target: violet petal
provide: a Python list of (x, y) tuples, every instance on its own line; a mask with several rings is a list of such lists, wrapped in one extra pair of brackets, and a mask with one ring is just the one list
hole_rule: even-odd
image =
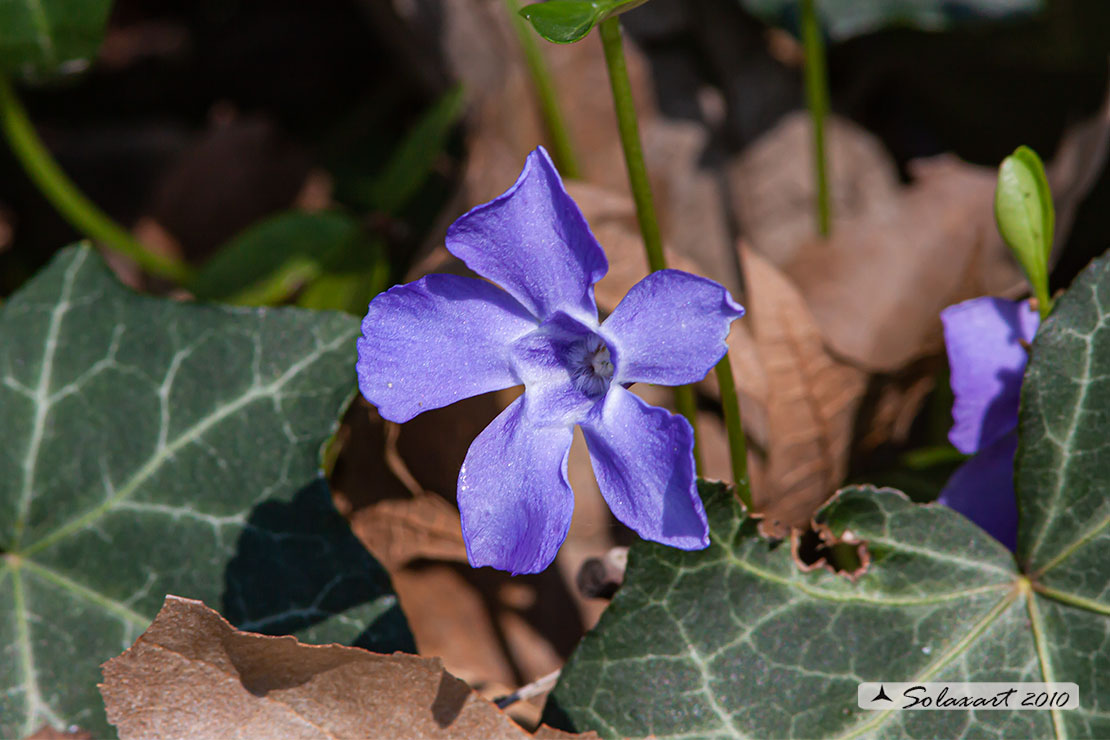
[(395, 287), (374, 298), (362, 323), (362, 336), (357, 343), (358, 352), (357, 371), (360, 389), (385, 419), (402, 423), (429, 409), (440, 408), (462, 399), (520, 384), (510, 362), (509, 344), (536, 327), (536, 321), (509, 294), (480, 279), (432, 274), (410, 284)]
[(650, 274), (633, 287), (603, 324), (601, 332), (615, 351), (616, 383), (645, 382), (667, 385), (681, 385), (700, 381), (727, 352), (726, 340), (732, 321), (743, 315), (744, 309), (732, 299), (722, 286), (712, 281), (678, 270), (662, 270)]
[(1018, 518), (1014, 480), (1014, 461), (1018, 440), (1016, 430), (1012, 430), (973, 456), (953, 473), (937, 501), (961, 513), (970, 519), (1012, 551), (1016, 548)]
[(538, 426), (527, 416), (525, 399), (521, 396), (482, 431), (470, 446), (459, 475), (458, 500), (468, 557), (473, 567), (490, 566), (516, 574), (541, 572), (552, 562), (569, 529), (573, 508), (573, 496), (567, 478), (567, 463), (573, 426)]
[(448, 228), (446, 243), (448, 250), (461, 259), (474, 271), (502, 286), (539, 319), (544, 319), (559, 309), (585, 321), (596, 320), (597, 313), (592, 286), (608, 271), (608, 261), (578, 207), (566, 192), (559, 175), (545, 150), (541, 147), (531, 153), (517, 182), (501, 196), (468, 212)]
[(948, 436), (955, 447), (966, 454), (971, 454), (984, 448), (1016, 427), (1021, 384), (1028, 357), (1023, 341), (1031, 343), (1040, 319), (1027, 302), (1018, 303), (998, 298), (986, 297), (970, 300), (947, 308), (941, 312), (951, 372), (950, 382), (955, 396), (953, 411), (954, 424)]
[(696, 489), (693, 456), (693, 432), (686, 419), (660, 408), (649, 405), (619, 385), (614, 385), (601, 405), (581, 424), (597, 480), (602, 494), (615, 516), (645, 539), (687, 550), (701, 549), (709, 545), (706, 513)]

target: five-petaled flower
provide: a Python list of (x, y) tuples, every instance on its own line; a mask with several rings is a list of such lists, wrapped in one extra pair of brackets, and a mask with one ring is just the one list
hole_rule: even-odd
[(470, 562), (519, 573), (539, 572), (548, 566), (568, 533), (574, 500), (567, 478), (567, 460), (575, 424), (583, 430), (600, 490), (616, 517), (645, 538), (687, 550), (708, 546), (707, 517), (695, 487), (692, 429), (686, 419), (645, 403), (626, 389), (635, 382), (675, 385), (697, 382), (724, 356), (730, 323), (744, 312), (718, 283), (673, 269), (655, 272), (634, 286), (605, 322), (599, 322), (593, 286), (608, 271), (607, 259), (543, 148), (532, 151), (517, 182), (506, 193), (462, 216), (448, 229), (446, 247), (484, 280), (436, 274), (391, 289), (373, 299), (362, 325), (357, 369), (361, 391), (386, 419), (399, 422), (467, 397), (523, 384), (525, 391), (472, 442), (458, 477), (458, 503)]
[(1013, 475), (1021, 384), (1028, 358), (1028, 348), (1039, 325), (1039, 316), (1029, 303), (987, 297), (970, 300), (947, 308), (941, 313), (950, 367), (951, 386), (955, 397), (950, 441), (961, 453), (974, 455), (953, 474), (937, 501), (962, 513), (1012, 550), (1017, 546), (1017, 509)]

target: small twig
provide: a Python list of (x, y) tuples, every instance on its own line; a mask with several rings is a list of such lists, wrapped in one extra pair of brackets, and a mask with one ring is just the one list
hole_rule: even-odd
[(553, 688), (561, 673), (561, 668), (527, 685), (508, 695), (494, 700), (495, 705), (500, 709), (504, 709), (519, 701), (523, 701), (547, 693)]

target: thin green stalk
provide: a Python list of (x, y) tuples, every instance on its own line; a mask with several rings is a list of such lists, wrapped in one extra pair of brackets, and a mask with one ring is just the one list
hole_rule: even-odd
[(77, 230), (107, 247), (133, 260), (149, 273), (183, 284), (187, 281), (191, 271), (183, 262), (151, 252), (125, 229), (111, 219), (86, 197), (63, 172), (37, 135), (24, 109), (8, 79), (0, 73), (0, 128), (27, 174), (58, 212)]
[(1048, 291), (1047, 285), (1033, 285), (1038, 311), (1042, 322), (1048, 318), (1051, 313), (1054, 306), (1054, 302)]
[(818, 232), (823, 237), (828, 237), (830, 233), (831, 210), (827, 174), (824, 123), (829, 110), (829, 94), (824, 43), (814, 0), (802, 0), (801, 29), (805, 60), (806, 97), (812, 124), (814, 163), (814, 172), (817, 196), (816, 211)]
[[(653, 203), (652, 193), (644, 159), (629, 77), (621, 39), (621, 32), (618, 17), (612, 17), (598, 25), (609, 73), (621, 141), (649, 267), (652, 272), (666, 268), (661, 235)], [(696, 399), (692, 385), (675, 388), (675, 406), (689, 422), (694, 431), (694, 457), (696, 468), (700, 474), (702, 463), (696, 421)]]
[(739, 408), (739, 401), (729, 357), (726, 355), (715, 367), (728, 438), (731, 464), (736, 491), (745, 506), (750, 512), (753, 506), (750, 488), (747, 479), (747, 454), (746, 445)]
[(608, 68), (620, 135), (639, 224), (642, 234), (650, 270), (655, 271), (666, 268), (661, 235), (653, 203), (652, 193), (644, 159), (635, 108), (621, 38), (619, 19), (614, 16), (598, 24)]
[(557, 166), (564, 176), (574, 179), (581, 178), (581, 170), (573, 143), (559, 104), (550, 72), (532, 29), (524, 18), (520, 16), (517, 0), (504, 0), (504, 2), (523, 52), (537, 95)]

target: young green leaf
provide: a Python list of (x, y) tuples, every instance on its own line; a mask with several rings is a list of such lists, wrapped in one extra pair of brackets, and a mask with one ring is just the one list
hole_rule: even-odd
[(600, 3), (586, 0), (550, 0), (526, 6), (520, 11), (522, 16), (528, 20), (543, 38), (554, 43), (571, 43), (579, 41), (586, 36), (596, 23), (601, 21)]
[(82, 70), (95, 54), (102, 41), (105, 26), (112, 4), (111, 0), (7, 0), (0, 3), (0, 74), (9, 73), (36, 80)]
[(595, 25), (612, 16), (624, 13), (647, 2), (647, 0), (550, 0), (546, 2), (536, 3), (525, 7), (520, 11), (521, 15), (530, 21), (538, 33), (548, 41), (563, 44), (577, 42), (586, 36)]
[(1026, 274), (1041, 306), (1042, 317), (1047, 315), (1050, 308), (1047, 266), (1052, 247), (1054, 232), (1054, 207), (1043, 164), (1037, 154), (1023, 145), (1003, 161), (999, 169), (995, 201), (995, 217), (1000, 232)]
[(93, 250), (85, 247), (66, 250), (0, 308), (0, 613), (0, 737), (23, 737), (42, 724), (83, 726), (99, 738), (109, 732), (96, 688), (100, 665), (145, 630), (168, 592), (216, 604), (238, 627), (273, 634), (292, 632), (316, 642), (352, 642), (386, 652), (413, 646), (385, 572), (361, 546), (335, 509), (319, 470), (320, 450), (355, 388), (353, 356), (358, 320), (342, 314), (190, 304), (137, 295), (121, 286)]

